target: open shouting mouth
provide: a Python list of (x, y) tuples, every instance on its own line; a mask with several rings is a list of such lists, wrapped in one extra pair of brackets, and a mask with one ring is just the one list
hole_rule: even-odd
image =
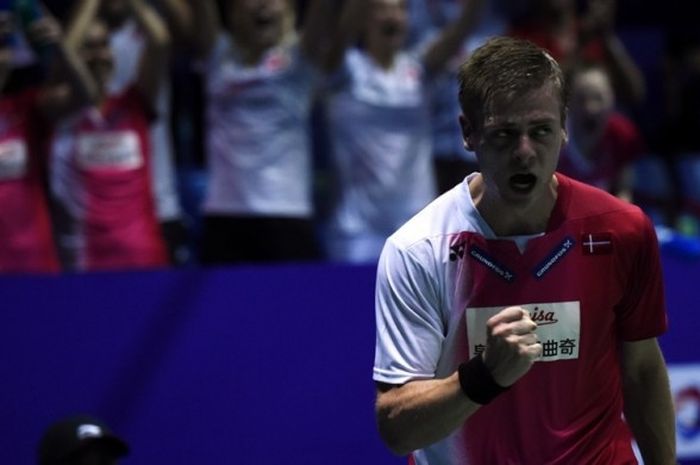
[(512, 190), (519, 193), (530, 193), (535, 186), (537, 182), (537, 178), (534, 174), (528, 173), (522, 174), (515, 174), (509, 178), (509, 185)]

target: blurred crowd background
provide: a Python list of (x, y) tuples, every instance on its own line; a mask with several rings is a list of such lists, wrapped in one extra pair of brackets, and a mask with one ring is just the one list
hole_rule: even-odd
[(376, 260), (386, 237), (437, 195), (456, 185), (476, 167), (474, 156), (463, 148), (458, 121), (456, 70), (467, 55), (491, 36), (510, 35), (526, 38), (548, 49), (566, 70), (570, 91), (569, 142), (561, 154), (560, 171), (643, 207), (666, 237), (698, 238), (700, 219), (700, 33), (696, 23), (700, 7), (685, 1), (581, 0), (44, 0), (0, 0), (0, 273), (23, 273), (107, 270), (258, 262), (319, 261), (370, 263)]

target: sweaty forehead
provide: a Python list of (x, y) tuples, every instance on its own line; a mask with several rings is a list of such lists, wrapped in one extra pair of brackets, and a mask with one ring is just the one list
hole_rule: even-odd
[(523, 127), (536, 126), (545, 124), (552, 125), (560, 125), (560, 120), (559, 115), (555, 113), (536, 111), (524, 113), (515, 113), (506, 115), (500, 114), (485, 115), (483, 129), (503, 128), (510, 127)]
[(483, 113), (484, 126), (507, 124), (517, 124), (548, 121), (560, 122), (561, 116), (561, 105), (560, 98), (553, 85), (548, 85), (523, 93), (511, 92), (494, 96), (486, 103)]

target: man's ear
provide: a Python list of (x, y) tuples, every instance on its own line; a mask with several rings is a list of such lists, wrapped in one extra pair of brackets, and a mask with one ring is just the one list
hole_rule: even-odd
[(471, 124), (467, 118), (463, 114), (459, 114), (459, 122), (462, 134), (464, 148), (469, 151), (474, 151), (473, 128)]
[(568, 142), (569, 141), (568, 132), (566, 129), (567, 128), (561, 128), (561, 132), (562, 136), (563, 145), (566, 145)]

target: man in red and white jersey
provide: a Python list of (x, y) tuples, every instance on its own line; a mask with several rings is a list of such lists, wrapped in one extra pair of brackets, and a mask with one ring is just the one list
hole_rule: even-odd
[(658, 247), (651, 222), (639, 209), (608, 194), (555, 172), (561, 147), (566, 142), (566, 102), (562, 72), (550, 55), (531, 43), (511, 38), (496, 38), (479, 48), (460, 69), (461, 123), (465, 147), (475, 152), (481, 169), (427, 206), (387, 240), (379, 263), (376, 294), (377, 338), (374, 377), (377, 387), (376, 409), (380, 434), (393, 452), (410, 455), (409, 464), (621, 465), (637, 463), (630, 442), (635, 438), (646, 464), (675, 464), (674, 418), (666, 368), (656, 340), (667, 325)]

